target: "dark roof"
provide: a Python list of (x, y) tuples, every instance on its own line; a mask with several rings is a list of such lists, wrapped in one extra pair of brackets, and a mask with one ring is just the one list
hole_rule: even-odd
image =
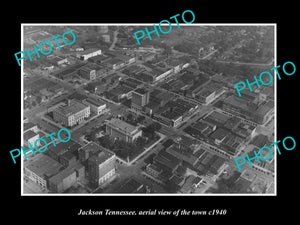
[(134, 193), (138, 192), (141, 188), (143, 188), (144, 185), (133, 178), (131, 178), (125, 182), (120, 188), (118, 191), (118, 193)]
[(73, 152), (77, 150), (77, 149), (81, 147), (81, 145), (76, 142), (75, 142), (71, 140), (67, 142), (64, 142), (56, 143), (56, 145), (54, 148), (53, 144), (50, 148), (51, 151), (58, 155), (61, 155), (68, 151)]
[(165, 151), (160, 151), (153, 159), (156, 163), (160, 163), (159, 164), (164, 166), (172, 170), (176, 168), (180, 163), (180, 160), (176, 158), (176, 157)]
[(224, 129), (220, 128), (219, 128), (209, 136), (212, 137), (210, 138), (221, 140), (225, 138), (230, 132)]
[(39, 154), (37, 155), (28, 161), (25, 162), (25, 168), (26, 168), (39, 176), (43, 178), (50, 177), (58, 173), (62, 167), (62, 165), (58, 162), (50, 157), (44, 154)]
[(29, 123), (24, 123), (24, 131), (26, 131), (31, 128), (35, 126), (37, 126), (37, 125), (31, 122), (27, 122)]
[(191, 165), (194, 165), (198, 160), (198, 158), (192, 154), (192, 151), (190, 149), (181, 147), (182, 148), (179, 148), (175, 145), (171, 145), (167, 150), (167, 152), (171, 154), (180, 160), (182, 160)]
[(267, 144), (268, 142), (268, 137), (262, 134), (258, 134), (260, 135), (255, 136), (253, 140), (251, 141), (251, 145), (252, 144), (257, 147), (260, 148), (261, 148)]
[(35, 135), (39, 135), (38, 134), (30, 130), (29, 130), (25, 132), (24, 135), (24, 140), (27, 140), (31, 138), (37, 136)]
[(62, 170), (58, 173), (49, 179), (49, 182), (54, 184), (56, 185), (60, 183), (66, 178), (73, 174), (76, 170), (78, 170), (83, 167), (83, 165), (79, 163), (78, 163), (73, 166), (67, 167), (66, 169)]
[(144, 88), (138, 88), (133, 91), (140, 94), (145, 94), (149, 91)]

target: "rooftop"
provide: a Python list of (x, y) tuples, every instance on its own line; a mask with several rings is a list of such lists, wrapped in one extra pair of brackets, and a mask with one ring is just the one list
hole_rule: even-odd
[(83, 55), (89, 54), (100, 50), (101, 52), (101, 49), (89, 48), (91, 49), (87, 49), (81, 52), (78, 52), (78, 54)]
[(123, 132), (127, 133), (131, 133), (137, 130), (137, 127), (134, 126), (126, 122), (119, 119), (113, 118), (107, 123), (110, 127), (111, 126), (120, 130)]
[(176, 120), (182, 116), (182, 115), (174, 111), (167, 110), (167, 111), (162, 112), (160, 115), (171, 120)]
[(31, 128), (35, 126), (37, 126), (37, 125), (31, 122), (27, 122), (29, 123), (24, 123), (24, 131), (26, 131)]
[(58, 173), (62, 167), (62, 165), (50, 157), (44, 154), (37, 154), (36, 156), (28, 161), (25, 162), (25, 168), (26, 168), (39, 176), (43, 178), (50, 177)]
[(106, 104), (104, 101), (98, 100), (91, 98), (87, 98), (86, 101), (87, 102), (91, 104), (100, 107), (98, 106), (102, 106)]
[(138, 88), (133, 91), (140, 94), (145, 94), (149, 91), (144, 88)]
[(119, 188), (118, 193), (135, 193), (139, 191), (144, 185), (141, 183), (132, 178), (128, 180)]
[(98, 165), (102, 164), (103, 163), (107, 160), (113, 157), (114, 155), (115, 157), (115, 154), (107, 150), (101, 149), (99, 153), (97, 155), (93, 155), (93, 156), (89, 158), (89, 161), (94, 163)]
[(65, 106), (61, 106), (58, 108), (54, 110), (66, 116), (71, 116), (69, 115), (75, 114), (83, 110), (88, 107), (87, 105), (75, 100), (70, 100), (70, 104)]
[(29, 130), (25, 132), (24, 135), (24, 140), (28, 140), (32, 138), (33, 137), (37, 136), (38, 134), (30, 130)]
[(77, 163), (73, 166), (67, 167), (67, 168), (61, 171), (49, 179), (49, 182), (56, 184), (56, 185), (63, 181), (63, 180), (73, 173), (77, 170), (83, 167), (83, 165), (79, 163)]
[[(90, 143), (81, 148), (81, 150), (90, 152), (94, 153), (92, 157), (89, 158), (89, 161), (97, 164), (98, 165), (104, 162), (108, 159), (115, 155), (115, 154), (104, 148), (100, 146), (94, 142), (90, 142)], [(95, 154), (96, 153), (98, 154)]]
[(154, 161), (159, 164), (164, 166), (172, 170), (176, 168), (180, 163), (180, 160), (176, 158), (176, 157), (165, 151), (161, 151), (154, 157)]
[(69, 140), (71, 141), (65, 142), (56, 143), (56, 146), (51, 145), (50, 149), (51, 151), (52, 152), (58, 155), (61, 155), (68, 151), (73, 152), (77, 150), (80, 146), (80, 144), (77, 144), (79, 143), (72, 141), (74, 140)]
[(112, 65), (115, 64), (120, 64), (124, 62), (120, 59), (118, 58), (113, 58), (109, 60), (105, 63), (107, 63)]
[(216, 128), (218, 129), (209, 136), (214, 139), (221, 140), (225, 138), (230, 132), (226, 130), (221, 128)]
[(177, 148), (179, 147), (174, 144), (168, 148), (167, 151), (167, 152), (171, 154), (180, 160), (182, 160), (190, 164), (190, 165), (194, 165), (198, 160), (198, 158), (192, 154), (192, 151), (188, 148), (183, 148), (185, 147)]

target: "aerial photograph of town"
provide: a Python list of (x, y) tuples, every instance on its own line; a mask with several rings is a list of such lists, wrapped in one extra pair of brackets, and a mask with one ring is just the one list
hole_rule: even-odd
[[(146, 28), (153, 31), (153, 25), (107, 24), (22, 24), (23, 51), (28, 50), (27, 55), (22, 61), (22, 127), (24, 150), (35, 147), (35, 151), (27, 151), (22, 161), (22, 194), (37, 195), (157, 195), (273, 195), (276, 191), (276, 158), (271, 156), (269, 160), (253, 160), (238, 167), (235, 160), (240, 157), (253, 158), (258, 150), (274, 141), (276, 136), (275, 127), (275, 83), (260, 86), (253, 84), (252, 89), (246, 88), (241, 91), (240, 97), (234, 84), (247, 80), (254, 82), (253, 76), (269, 70), (275, 66), (276, 57), (275, 44), (276, 28), (271, 24), (204, 24), (184, 24), (178, 29), (175, 24), (171, 32), (158, 36), (154, 31), (138, 41), (133, 33)], [(262, 154), (267, 158), (269, 151)], [(47, 149), (38, 152), (36, 148)], [(66, 141), (68, 131), (70, 139)]]

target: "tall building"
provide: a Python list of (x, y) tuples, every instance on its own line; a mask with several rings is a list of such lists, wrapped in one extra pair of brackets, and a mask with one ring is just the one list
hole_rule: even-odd
[(112, 152), (108, 151), (108, 150), (101, 147), (95, 143), (90, 143), (84, 148), (88, 149), (90, 144), (92, 148), (93, 148), (97, 147), (97, 153), (89, 157), (87, 161), (88, 168), (87, 169), (88, 177), (91, 183), (96, 186), (102, 185), (107, 182), (110, 178), (114, 176), (116, 172), (116, 155)]
[(142, 112), (143, 107), (149, 103), (150, 93), (150, 91), (145, 89), (146, 88), (138, 88), (132, 92), (132, 96), (131, 107), (132, 109), (140, 112), (141, 110)]
[(113, 137), (113, 138), (117, 138), (123, 140), (127, 142), (132, 142), (140, 136), (142, 135), (142, 131), (139, 128), (127, 123), (123, 121), (118, 119), (112, 118), (111, 120), (107, 122), (106, 127), (106, 133)]
[(56, 122), (59, 122), (66, 126), (72, 127), (73, 126), (82, 122), (86, 117), (87, 119), (90, 115), (90, 106), (75, 100), (69, 100), (67, 105), (65, 106), (61, 106), (53, 111), (53, 117)]

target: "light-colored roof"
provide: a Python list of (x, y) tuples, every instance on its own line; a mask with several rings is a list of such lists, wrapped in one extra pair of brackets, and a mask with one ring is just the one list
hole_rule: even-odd
[(113, 118), (108, 122), (109, 125), (122, 131), (127, 133), (131, 133), (135, 131), (137, 128), (134, 126), (119, 119)]
[(75, 100), (71, 100), (70, 105), (64, 106), (62, 106), (56, 109), (55, 111), (56, 111), (66, 116), (69, 116), (83, 110), (84, 109), (88, 107), (90, 107), (80, 102)]

